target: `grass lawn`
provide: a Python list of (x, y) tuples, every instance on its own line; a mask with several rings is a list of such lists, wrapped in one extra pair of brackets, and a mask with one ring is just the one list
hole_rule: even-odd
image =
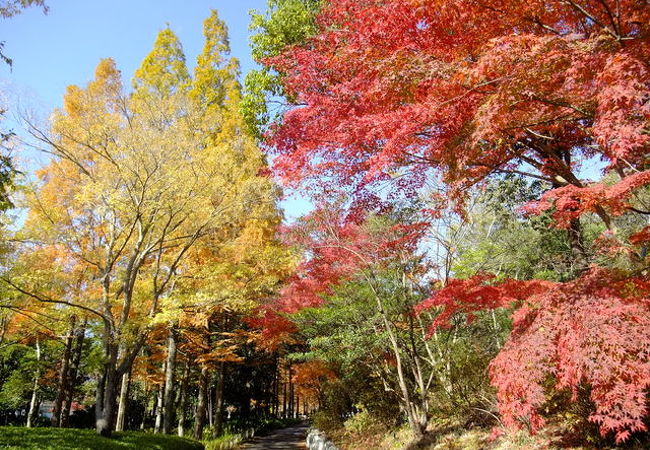
[(172, 436), (134, 432), (113, 433), (113, 437), (109, 439), (97, 436), (93, 430), (85, 429), (28, 428), (20, 427), (0, 427), (0, 449), (77, 449), (110, 450), (135, 449), (201, 450), (205, 447), (199, 442), (189, 439)]

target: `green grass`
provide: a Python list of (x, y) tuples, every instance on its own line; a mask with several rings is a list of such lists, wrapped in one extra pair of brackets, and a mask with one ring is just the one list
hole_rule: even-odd
[(113, 438), (106, 438), (95, 435), (94, 430), (80, 429), (34, 428), (29, 429), (22, 427), (0, 427), (0, 449), (77, 449), (110, 450), (136, 449), (140, 450), (149, 449), (172, 450), (204, 450), (204, 445), (198, 442), (190, 439), (173, 436), (135, 432), (127, 432), (113, 433)]
[(206, 450), (229, 450), (233, 449), (237, 447), (241, 444), (243, 440), (243, 436), (241, 434), (237, 434), (225, 433), (225, 434), (216, 438), (210, 439), (204, 441)]

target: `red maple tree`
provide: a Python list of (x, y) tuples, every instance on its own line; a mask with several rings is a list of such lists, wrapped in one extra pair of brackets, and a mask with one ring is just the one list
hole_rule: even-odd
[[(458, 205), (469, 188), (495, 174), (512, 173), (545, 181), (553, 188), (526, 208), (533, 213), (550, 211), (558, 226), (577, 230), (581, 214), (595, 213), (612, 229), (612, 217), (630, 211), (649, 215), (632, 204), (631, 196), (650, 183), (650, 66), (650, 4), (633, 0), (366, 0), (325, 1), (318, 19), (319, 32), (303, 45), (293, 47), (265, 63), (282, 74), (287, 93), (301, 105), (286, 113), (282, 122), (269, 131), (268, 141), (276, 155), (273, 168), (289, 185), (315, 179), (350, 187), (357, 198), (369, 198), (376, 187), (394, 186), (396, 192), (412, 195), (431, 179), (441, 179)], [(541, 380), (554, 375), (557, 387), (575, 390), (579, 383), (588, 383), (596, 409), (589, 419), (599, 423), (603, 433), (614, 431), (619, 442), (628, 438), (630, 432), (646, 429), (649, 350), (647, 271), (643, 270), (646, 251), (638, 251), (637, 269), (628, 275), (592, 268), (570, 283), (516, 282), (490, 286), (483, 275), (471, 280), (454, 280), (420, 307), (443, 306), (438, 322), (442, 326), (455, 313), (469, 314), (519, 301), (525, 302), (515, 313), (513, 334), (491, 367), (491, 378), (498, 390), (499, 405), (506, 424), (515, 426), (524, 418), (535, 430), (544, 423), (537, 411), (545, 399)], [(582, 169), (597, 160), (617, 178), (610, 184), (582, 179)], [(649, 232), (645, 228), (628, 237), (630, 246), (646, 246)], [(339, 252), (328, 264), (338, 265)]]
[[(291, 48), (266, 63), (285, 75), (286, 88), (301, 106), (286, 113), (282, 124), (271, 131), (268, 139), (277, 153), (274, 168), (288, 182), (299, 182), (311, 176), (330, 176), (363, 192), (370, 186), (395, 180), (399, 191), (417, 190), (431, 175), (432, 169), (439, 172), (457, 197), (468, 187), (495, 173), (519, 173), (547, 181), (555, 187), (572, 186), (554, 193), (556, 204), (563, 197), (594, 200), (591, 187), (578, 177), (582, 163), (599, 157), (623, 179), (647, 168), (650, 143), (647, 125), (650, 114), (649, 94), (650, 72), (648, 67), (650, 7), (634, 0), (532, 1), (492, 0), (477, 2), (470, 0), (372, 0), (326, 2), (318, 19), (321, 32), (304, 45)], [(615, 210), (623, 205), (630, 190), (615, 184), (599, 191)], [(607, 212), (597, 204), (589, 205), (609, 224)]]
[(634, 431), (648, 431), (645, 422), (649, 412), (646, 397), (650, 382), (650, 281), (627, 277), (624, 273), (594, 267), (575, 280), (565, 283), (509, 280), (493, 285), (494, 276), (478, 275), (468, 280), (454, 280), (418, 306), (418, 312), (438, 307), (442, 310), (433, 326), (448, 326), (452, 318), (461, 315), (469, 320), (478, 312), (500, 307), (519, 306), (513, 316), (513, 330), (506, 344), (490, 365), (491, 382), (496, 387), (500, 411), (504, 425), (516, 429), (527, 423), (534, 432), (544, 425), (545, 421), (540, 412), (547, 400), (545, 382), (550, 375), (554, 378), (556, 390), (569, 389), (575, 402), (580, 386), (590, 386), (590, 398), (596, 407), (588, 419), (598, 424), (602, 435), (614, 432), (617, 442), (625, 441)]

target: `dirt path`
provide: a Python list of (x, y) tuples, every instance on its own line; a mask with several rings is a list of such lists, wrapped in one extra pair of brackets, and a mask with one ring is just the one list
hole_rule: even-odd
[(300, 425), (298, 426), (278, 430), (269, 435), (255, 438), (250, 442), (243, 445), (240, 449), (245, 450), (280, 449), (284, 449), (288, 450), (293, 449), (307, 449), (306, 443), (307, 425)]

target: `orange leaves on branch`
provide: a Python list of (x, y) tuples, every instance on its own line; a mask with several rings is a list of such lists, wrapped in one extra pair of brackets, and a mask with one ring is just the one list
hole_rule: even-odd
[(306, 397), (315, 401), (317, 400), (324, 384), (328, 381), (334, 380), (337, 378), (335, 373), (323, 362), (318, 360), (313, 360), (297, 364), (292, 366), (294, 373), (292, 380), (297, 386), (298, 390), (302, 397)]
[(274, 352), (284, 345), (289, 345), (296, 342), (294, 334), (297, 330), (296, 325), (285, 316), (270, 308), (259, 309), (257, 316), (253, 316), (247, 319), (247, 323), (253, 328), (259, 331), (251, 336), (251, 338), (258, 348), (270, 352)]

